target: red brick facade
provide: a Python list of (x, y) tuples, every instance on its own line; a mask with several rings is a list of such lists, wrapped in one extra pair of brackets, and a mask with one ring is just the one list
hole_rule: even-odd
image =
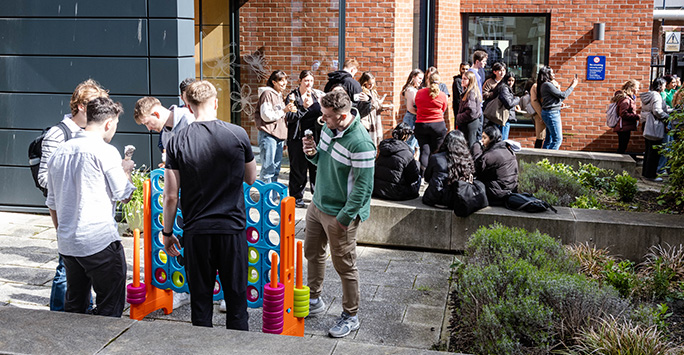
[[(575, 73), (579, 75), (580, 83), (566, 103), (571, 107), (562, 112), (564, 139), (562, 150), (614, 151), (617, 146), (617, 136), (606, 127), (604, 112), (610, 97), (627, 79), (638, 79), (644, 89), (648, 86), (653, 15), (653, 2), (649, 0), (629, 0), (618, 2), (610, 0), (548, 0), (436, 0), (434, 62), (440, 71), (442, 80), (451, 89), (452, 80), (462, 59), (462, 32), (461, 13), (493, 13), (550, 14), (549, 65), (554, 69), (563, 88), (567, 87)], [(335, 1), (249, 0), (240, 10), (240, 50), (242, 55), (263, 51), (269, 69), (283, 69), (294, 79), (302, 69), (310, 69), (314, 59), (321, 63), (316, 73), (316, 88), (324, 85), (333, 60), (337, 59), (337, 25), (339, 13)], [(360, 72), (371, 71), (376, 75), (379, 94), (388, 94), (387, 102), (395, 103), (393, 112), (382, 114), (386, 136), (405, 111), (400, 92), (412, 65), (413, 39), (413, 9), (415, 0), (348, 0), (346, 6), (346, 58), (356, 58), (361, 64)], [(585, 81), (586, 63), (588, 55), (606, 55), (606, 79), (602, 81)], [(532, 147), (534, 143), (534, 130), (530, 128), (512, 128), (511, 138), (521, 141), (524, 147)], [(256, 95), (256, 77), (248, 69), (242, 69), (241, 82), (254, 87), (252, 94)], [(593, 23), (605, 23), (605, 40), (592, 41)], [(628, 151), (641, 151), (644, 145), (639, 133), (634, 133)], [(242, 122), (256, 142), (256, 133), (250, 118), (242, 116)]]

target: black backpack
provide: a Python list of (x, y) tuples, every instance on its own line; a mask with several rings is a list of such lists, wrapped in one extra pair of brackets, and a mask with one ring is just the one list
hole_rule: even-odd
[[(42, 153), (42, 145), (44, 137), (47, 133), (52, 127), (48, 127), (43, 130), (41, 134), (32, 141), (29, 146), (28, 151), (29, 165), (36, 187), (42, 191), (44, 196), (47, 196), (47, 189), (40, 186), (38, 179), (38, 175)], [(66, 141), (71, 139), (71, 131), (64, 122), (60, 122), (55, 126), (60, 128), (64, 135)]]
[(557, 213), (556, 209), (548, 203), (535, 197), (529, 193), (512, 193), (508, 195), (505, 205), (508, 209), (535, 213), (538, 212), (543, 212), (548, 210), (552, 210), (553, 212)]

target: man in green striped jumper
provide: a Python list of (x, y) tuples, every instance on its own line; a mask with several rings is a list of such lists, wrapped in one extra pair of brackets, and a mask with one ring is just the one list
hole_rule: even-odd
[(310, 314), (314, 315), (326, 312), (326, 307), (320, 297), (325, 270), (326, 247), (329, 242), (332, 262), (342, 282), (343, 298), (343, 312), (336, 323), (329, 331), (330, 336), (339, 338), (349, 334), (360, 326), (357, 314), (360, 296), (358, 270), (356, 264), (356, 234), (360, 221), (366, 220), (370, 213), (370, 201), (373, 188), (374, 162), (376, 149), (368, 133), (362, 125), (358, 116), (351, 112), (352, 103), (348, 95), (342, 90), (333, 90), (321, 99), (324, 125), (318, 147), (314, 143), (312, 138), (303, 139), (303, 147), (308, 159), (317, 166), (316, 190), (307, 211), (304, 254), (308, 262), (308, 285), (310, 289)]

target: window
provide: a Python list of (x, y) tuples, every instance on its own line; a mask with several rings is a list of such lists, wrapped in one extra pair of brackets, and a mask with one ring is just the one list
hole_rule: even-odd
[(543, 65), (548, 62), (549, 34), (550, 15), (546, 14), (520, 15), (508, 15), (504, 16), (488, 14), (466, 14), (463, 21), (465, 25), (464, 36), (464, 60), (470, 61), (475, 50), (481, 49), (488, 52), (487, 65), (485, 69), (488, 74), (492, 64), (496, 62), (502, 62), (506, 64), (508, 71), (514, 74), (516, 78), (516, 93), (521, 93), (526, 81), (531, 78), (536, 78), (536, 71), (539, 65)]

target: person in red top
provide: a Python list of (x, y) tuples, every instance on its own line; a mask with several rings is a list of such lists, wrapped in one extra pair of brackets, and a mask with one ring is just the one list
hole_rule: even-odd
[(615, 92), (614, 96), (611, 100), (611, 102), (617, 103), (617, 113), (620, 118), (619, 123), (612, 129), (618, 134), (618, 154), (624, 154), (626, 151), (629, 143), (631, 132), (637, 130), (640, 116), (637, 112), (635, 98), (638, 93), (641, 84), (633, 78), (624, 83), (621, 89)]
[(431, 152), (435, 152), (442, 142), (447, 133), (447, 130), (444, 119), (444, 113), (448, 107), (448, 103), (446, 95), (439, 88), (440, 78), (439, 74), (433, 74), (429, 79), (428, 86), (418, 91), (415, 97), (416, 113), (417, 111), (414, 134), (419, 143), (420, 151), (420, 168), (422, 176), (428, 163)]

